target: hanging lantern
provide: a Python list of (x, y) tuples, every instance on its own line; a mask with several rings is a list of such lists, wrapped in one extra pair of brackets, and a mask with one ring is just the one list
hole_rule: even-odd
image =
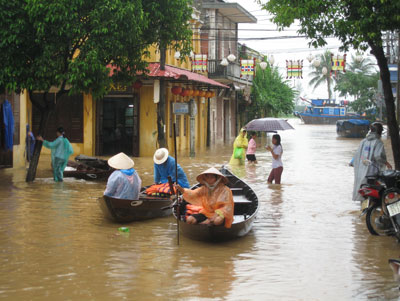
[(319, 59), (315, 59), (313, 63), (314, 67), (319, 67), (320, 65), (320, 60)]
[(307, 60), (308, 60), (310, 64), (314, 58), (314, 57), (311, 52), (310, 52), (308, 56), (307, 55)]
[(204, 97), (206, 95), (206, 91), (201, 90), (199, 94), (200, 97)]
[(231, 53), (232, 54), (229, 54), (227, 58), (229, 61), (230, 62), (234, 62), (236, 60), (236, 56), (235, 55)]
[(263, 61), (264, 62), (262, 62), (259, 64), (261, 69), (264, 70), (266, 69), (267, 65), (267, 63)]
[(139, 90), (141, 88), (143, 84), (140, 80), (136, 80), (133, 85), (133, 87), (135, 90)]
[(328, 69), (325, 67), (323, 67), (322, 70), (323, 75), (326, 75), (328, 73)]
[(192, 96), (194, 91), (195, 90), (189, 89), (187, 89), (187, 96)]
[(175, 86), (171, 88), (171, 92), (175, 95), (179, 95), (182, 91), (182, 88), (178, 86)]
[(229, 63), (227, 59), (225, 58), (223, 58), (220, 63), (220, 65), (224, 66), (225, 67), (229, 65)]
[(179, 50), (175, 52), (174, 57), (177, 61), (178, 60), (180, 59), (180, 51)]
[(204, 97), (209, 98), (212, 96), (212, 92), (211, 91), (207, 91), (209, 92), (206, 92), (206, 96)]
[(275, 61), (275, 59), (273, 55), (271, 55), (269, 59), (270, 64), (273, 65)]
[(181, 96), (185, 96), (185, 90), (183, 87), (181, 91), (179, 94)]
[(195, 90), (194, 89), (193, 94), (194, 97), (199, 96), (200, 91), (199, 90)]
[(215, 91), (211, 91), (211, 96), (209, 97), (215, 97), (216, 94)]

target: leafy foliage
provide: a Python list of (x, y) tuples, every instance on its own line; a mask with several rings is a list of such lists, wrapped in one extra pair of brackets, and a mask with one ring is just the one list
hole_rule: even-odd
[(293, 101), (295, 97), (295, 92), (287, 83), (279, 73), (277, 68), (271, 67), (269, 64), (266, 69), (262, 70), (258, 64), (256, 67), (256, 76), (253, 81), (251, 96), (252, 102), (248, 108), (248, 116), (249, 120), (262, 117), (276, 117), (282, 114), (291, 114), (293, 111), (294, 105)]
[[(1, 0), (0, 21), (0, 86), (4, 89), (19, 91), (25, 89), (47, 91), (53, 86), (63, 89), (70, 89), (71, 93), (83, 92), (92, 93), (96, 98), (105, 94), (113, 81), (131, 83), (135, 78), (138, 71), (143, 71), (146, 65), (144, 60), (150, 44), (173, 44), (177, 48), (183, 48), (186, 52), (190, 51), (191, 31), (188, 21), (191, 15), (191, 9), (188, 5), (188, 1), (180, 0), (118, 0), (114, 1), (100, 0), (85, 1), (81, 0), (17, 0), (11, 1)], [(109, 67), (110, 63), (114, 66), (113, 71)]]
[(374, 72), (374, 66), (372, 62), (369, 58), (364, 58), (358, 62), (353, 56), (352, 61), (348, 64), (348, 68), (346, 72), (340, 74), (335, 87), (335, 90), (340, 92), (340, 96), (345, 97), (350, 96), (354, 97), (354, 101), (350, 105), (354, 111), (361, 113), (368, 111), (376, 111), (377, 103), (375, 102), (379, 77), (379, 72)]

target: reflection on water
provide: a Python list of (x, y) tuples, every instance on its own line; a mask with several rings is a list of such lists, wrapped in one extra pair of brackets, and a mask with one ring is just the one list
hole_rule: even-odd
[[(260, 210), (252, 231), (245, 237), (236, 241), (217, 244), (202, 243), (181, 237), (180, 247), (176, 245), (176, 224), (172, 217), (128, 224), (130, 233), (118, 233), (118, 225), (105, 220), (95, 200), (104, 192), (105, 184), (67, 178), (63, 183), (53, 183), (48, 157), (41, 158), (37, 180), (33, 183), (24, 183), (25, 170), (0, 169), (0, 298), (15, 300), (71, 299), (112, 300), (131, 299), (140, 300), (255, 300), (300, 299), (304, 300), (398, 299), (399, 293), (386, 260), (399, 256), (399, 245), (391, 237), (373, 237), (368, 234), (364, 220), (359, 218), (359, 205), (351, 201), (353, 170), (347, 165), (361, 140), (336, 138), (335, 126), (304, 126), (293, 119), (294, 131), (281, 132), (284, 170), (281, 185), (267, 185), (267, 179), (271, 166), (271, 156), (263, 149), (265, 138), (258, 138), (257, 166), (232, 167), (233, 172), (250, 184), (259, 196)], [(193, 184), (198, 173), (212, 166), (220, 167), (228, 162), (232, 153), (232, 145), (213, 148), (192, 158), (180, 153), (179, 161)], [(152, 158), (135, 158), (135, 166), (145, 185), (153, 182)], [(389, 158), (391, 154), (389, 144), (385, 140)]]

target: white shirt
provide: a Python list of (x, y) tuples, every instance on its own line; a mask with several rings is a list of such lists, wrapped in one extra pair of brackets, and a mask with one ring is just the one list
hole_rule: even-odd
[(278, 159), (274, 159), (276, 158), (272, 157), (272, 168), (276, 168), (284, 166), (283, 165), (281, 160), (282, 150), (282, 146), (280, 145), (273, 145), (272, 150), (274, 154), (279, 156)]

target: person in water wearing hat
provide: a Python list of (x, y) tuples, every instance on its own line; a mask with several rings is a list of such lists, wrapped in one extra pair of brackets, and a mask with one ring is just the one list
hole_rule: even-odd
[(185, 173), (179, 164), (177, 164), (178, 172), (178, 180), (176, 181), (175, 163), (175, 159), (169, 155), (169, 151), (165, 148), (161, 148), (155, 151), (153, 158), (154, 164), (154, 180), (155, 184), (159, 184), (168, 183), (168, 176), (171, 176), (173, 182), (178, 183), (181, 187), (188, 188), (190, 187), (187, 177)]
[(183, 194), (183, 198), (188, 202), (194, 205), (201, 206), (202, 208), (198, 214), (193, 214), (187, 217), (186, 222), (190, 224), (195, 224), (199, 223), (206, 224), (213, 224), (217, 226), (224, 224), (225, 228), (230, 228), (233, 222), (234, 206), (232, 191), (225, 184), (229, 183), (227, 178), (215, 168), (210, 168), (197, 176), (197, 181), (203, 185), (194, 190), (186, 189), (178, 185), (175, 187)]
[(134, 161), (128, 157), (125, 153), (122, 152), (110, 158), (108, 161), (109, 166), (116, 169), (109, 177), (107, 183), (106, 189), (103, 195), (109, 196), (114, 198), (134, 200), (138, 200), (142, 181), (134, 168)]
[(36, 140), (42, 141), (44, 147), (51, 149), (51, 162), (53, 170), (53, 177), (55, 182), (63, 182), (63, 171), (67, 165), (69, 156), (74, 152), (72, 146), (66, 137), (64, 136), (65, 134), (63, 127), (59, 127), (56, 131), (57, 138), (51, 142), (43, 139), (43, 137), (39, 135)]

